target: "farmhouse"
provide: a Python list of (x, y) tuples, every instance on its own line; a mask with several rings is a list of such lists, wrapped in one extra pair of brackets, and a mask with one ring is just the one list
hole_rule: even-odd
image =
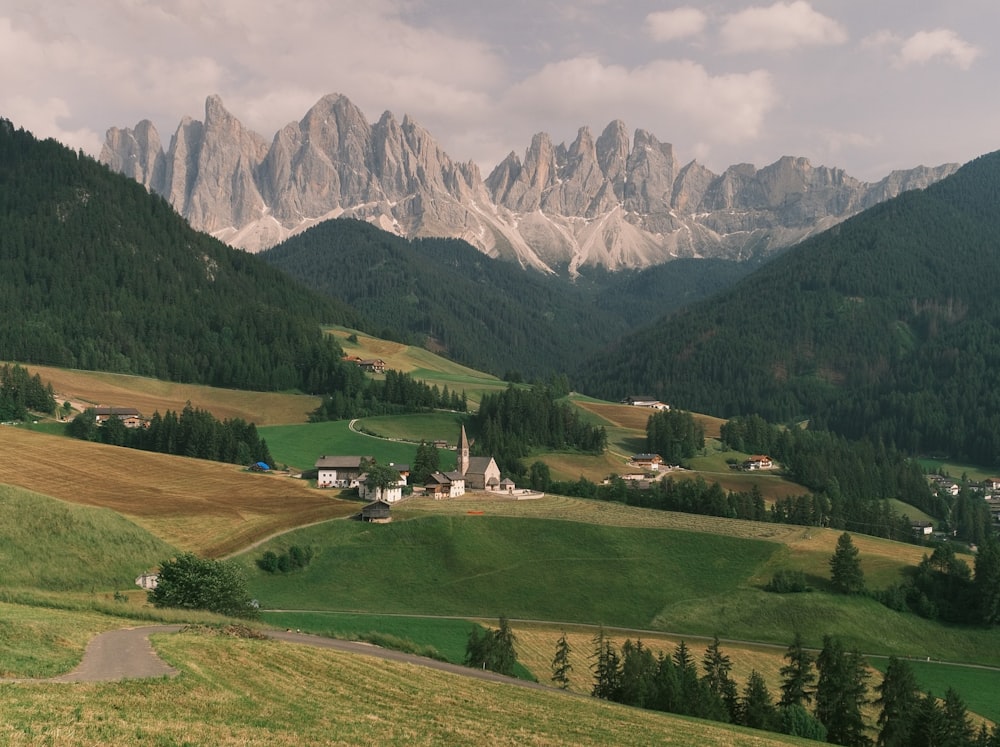
[(662, 457), (657, 454), (652, 454), (645, 453), (641, 454), (632, 455), (631, 462), (634, 466), (654, 471), (658, 471), (663, 463)]
[(372, 457), (350, 456), (321, 456), (314, 465), (317, 470), (317, 486), (323, 488), (343, 488), (358, 487), (359, 479), (363, 471), (361, 465), (363, 460), (371, 462)]
[(766, 469), (770, 469), (773, 467), (773, 463), (769, 456), (763, 455), (752, 455), (742, 464), (742, 468), (749, 471)]
[(461, 497), (465, 492), (465, 487), (464, 476), (458, 471), (450, 472), (446, 473), (438, 471), (433, 473), (429, 476), (425, 487), (427, 494), (437, 499)]
[(364, 500), (372, 499), (378, 502), (383, 502), (389, 504), (395, 503), (402, 500), (402, 490), (406, 483), (405, 477), (395, 484), (383, 488), (369, 483), (367, 474), (362, 474), (358, 480), (358, 493), (360, 498)]
[(112, 418), (117, 418), (128, 428), (137, 428), (148, 427), (149, 423), (141, 414), (137, 409), (128, 407), (99, 406), (94, 408), (95, 420), (98, 425), (102, 425)]
[(135, 580), (135, 584), (141, 588), (148, 590), (151, 590), (156, 588), (158, 584), (158, 573), (151, 571), (140, 574)]
[(637, 407), (643, 407), (666, 411), (670, 409), (669, 405), (661, 402), (657, 399), (651, 396), (645, 395), (632, 395), (623, 399), (621, 403)]

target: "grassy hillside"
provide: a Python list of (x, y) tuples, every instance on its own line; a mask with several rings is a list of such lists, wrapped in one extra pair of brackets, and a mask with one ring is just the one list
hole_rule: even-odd
[[(723, 596), (742, 586), (778, 547), (770, 543), (656, 529), (623, 528), (524, 518), (430, 516), (423, 519), (375, 526), (351, 522), (333, 522), (297, 531), (274, 542), (279, 545), (293, 542), (318, 548), (310, 567), (296, 574), (272, 575), (257, 572), (248, 557), (253, 592), (264, 607), (348, 610), (496, 617), (501, 614), (516, 617), (647, 627), (670, 604), (704, 595)], [(693, 558), (711, 556), (710, 568), (691, 574)]]
[(68, 686), (51, 684), (4, 688), (4, 718), (0, 724), (0, 742), (16, 744), (37, 741), (122, 746), (144, 741), (160, 744), (279, 745), (379, 744), (394, 745), (492, 744), (497, 745), (647, 745), (652, 741), (680, 746), (718, 744), (740, 747), (810, 744), (802, 740), (639, 710), (557, 692), (530, 690), (499, 683), (487, 683), (407, 665), (272, 641), (248, 640), (194, 631), (156, 637), (155, 646), (183, 674), (170, 680), (129, 681), (117, 684)]
[(136, 576), (176, 553), (176, 549), (111, 510), (70, 504), (8, 485), (0, 485), (0, 563), (3, 587), (64, 591), (96, 589), (125, 589), (133, 587)]
[(77, 412), (86, 407), (99, 405), (135, 407), (148, 417), (158, 410), (163, 415), (168, 409), (180, 413), (187, 402), (200, 409), (209, 411), (219, 420), (239, 418), (260, 425), (306, 422), (309, 413), (320, 404), (321, 398), (317, 396), (270, 392), (256, 392), (192, 384), (185, 384), (131, 375), (57, 368), (30, 364), (27, 368), (33, 374), (38, 373), (44, 382), (51, 383), (59, 406), (69, 400)]
[(282, 476), (250, 473), (236, 466), (114, 447), (32, 432), (18, 427), (0, 427), (0, 481), (77, 504), (113, 509), (163, 541), (178, 548), (215, 556), (232, 552), (276, 532), (319, 521), (353, 514), (358, 504), (341, 501), (329, 493), (310, 489), (305, 482)]
[(446, 386), (452, 392), (465, 393), (470, 403), (470, 409), (476, 409), (483, 393), (501, 391), (507, 387), (507, 383), (494, 376), (455, 362), (420, 347), (378, 338), (349, 328), (333, 326), (326, 329), (335, 337), (346, 354), (368, 359), (380, 358), (385, 361), (387, 368), (410, 374), (414, 378), (443, 390)]

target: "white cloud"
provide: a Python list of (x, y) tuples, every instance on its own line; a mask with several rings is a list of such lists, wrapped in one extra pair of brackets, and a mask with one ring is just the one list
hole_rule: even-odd
[(688, 133), (692, 142), (706, 137), (725, 143), (745, 142), (759, 136), (766, 114), (776, 105), (777, 97), (770, 74), (764, 71), (712, 76), (702, 65), (689, 61), (658, 60), (636, 68), (604, 64), (593, 57), (581, 57), (550, 64), (512, 88), (503, 106), (521, 111), (536, 122), (559, 122), (568, 127), (587, 122), (605, 124), (614, 117), (658, 133), (668, 132), (674, 137)]
[(847, 32), (839, 22), (814, 10), (806, 0), (796, 0), (792, 2), (779, 2), (767, 7), (756, 6), (728, 16), (723, 23), (720, 33), (726, 50), (736, 52), (761, 51), (786, 51), (801, 47), (843, 44), (847, 39)]
[(696, 8), (685, 7), (667, 11), (650, 13), (646, 18), (647, 29), (651, 37), (656, 41), (663, 42), (698, 35), (704, 30), (709, 17), (702, 11)]
[(864, 39), (864, 45), (888, 51), (894, 67), (902, 69), (916, 65), (924, 65), (936, 61), (942, 61), (953, 65), (963, 70), (969, 70), (974, 62), (982, 53), (981, 49), (965, 41), (955, 32), (949, 29), (937, 29), (929, 31), (919, 31), (906, 39), (890, 31), (883, 30)]
[(938, 29), (930, 31), (919, 31), (903, 42), (895, 59), (898, 67), (906, 67), (916, 64), (925, 64), (938, 58), (967, 71), (981, 52), (978, 48), (961, 39), (954, 31), (946, 29)]

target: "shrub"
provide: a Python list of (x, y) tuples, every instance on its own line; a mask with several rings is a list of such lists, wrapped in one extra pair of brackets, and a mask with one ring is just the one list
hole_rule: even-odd
[(810, 587), (807, 585), (804, 573), (800, 571), (790, 570), (779, 570), (774, 575), (771, 581), (765, 588), (766, 591), (777, 593), (799, 593), (811, 591)]

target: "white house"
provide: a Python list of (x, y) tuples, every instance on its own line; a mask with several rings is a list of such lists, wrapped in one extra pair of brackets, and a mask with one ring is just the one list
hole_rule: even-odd
[(358, 486), (362, 470), (361, 466), (362, 460), (371, 461), (372, 457), (350, 456), (321, 456), (314, 465), (317, 470), (317, 486), (323, 488), (349, 488)]

